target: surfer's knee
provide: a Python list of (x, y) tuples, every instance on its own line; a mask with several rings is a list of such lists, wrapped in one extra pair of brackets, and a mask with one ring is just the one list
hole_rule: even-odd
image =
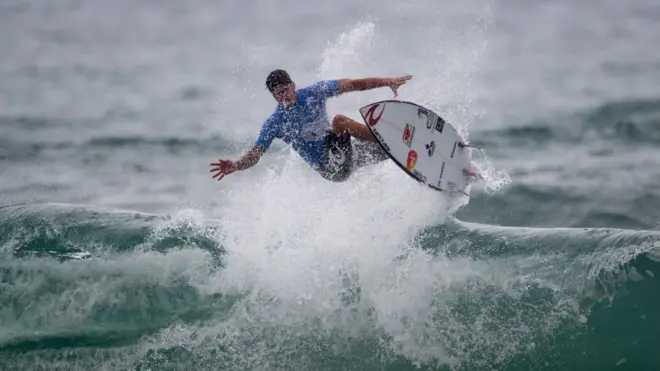
[(350, 120), (347, 116), (340, 114), (336, 114), (333, 119), (332, 122), (332, 131), (336, 134), (341, 134), (347, 131), (348, 131), (347, 123), (351, 121)]
[(333, 124), (337, 123), (338, 124), (343, 124), (351, 120), (350, 118), (342, 114), (336, 114), (333, 119)]

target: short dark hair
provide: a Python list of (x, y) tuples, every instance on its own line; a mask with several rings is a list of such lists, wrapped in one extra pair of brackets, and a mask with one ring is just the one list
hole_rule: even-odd
[(266, 86), (270, 92), (273, 92), (276, 87), (282, 84), (289, 84), (293, 83), (288, 73), (281, 69), (276, 69), (269, 74), (266, 80)]

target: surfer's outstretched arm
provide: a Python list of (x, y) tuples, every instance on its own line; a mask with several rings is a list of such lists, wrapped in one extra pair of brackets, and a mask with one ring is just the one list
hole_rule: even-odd
[(344, 79), (339, 79), (339, 86), (340, 94), (356, 91), (361, 91), (384, 87), (390, 87), (394, 93), (395, 97), (398, 95), (398, 88), (412, 78), (411, 74), (406, 76), (393, 78), (376, 78)]
[(259, 145), (255, 145), (252, 149), (238, 160), (237, 161), (225, 160), (220, 159), (216, 162), (210, 164), (212, 167), (209, 172), (214, 172), (213, 178), (217, 178), (218, 182), (226, 175), (230, 174), (236, 171), (244, 170), (256, 164), (263, 154), (264, 148)]

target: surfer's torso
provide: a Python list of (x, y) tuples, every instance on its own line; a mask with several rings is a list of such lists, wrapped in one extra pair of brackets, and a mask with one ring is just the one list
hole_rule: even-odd
[(340, 94), (338, 80), (326, 80), (296, 91), (297, 99), (295, 104), (291, 108), (286, 108), (281, 103), (263, 125), (255, 145), (264, 146), (264, 152), (268, 149), (274, 139), (278, 138), (291, 145), (294, 150), (307, 162), (315, 168), (324, 161), (325, 145), (325, 139), (330, 127), (326, 110), (326, 99)]

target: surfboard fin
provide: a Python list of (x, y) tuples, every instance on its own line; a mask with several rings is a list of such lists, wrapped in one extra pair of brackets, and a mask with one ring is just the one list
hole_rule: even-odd
[(473, 177), (478, 178), (481, 180), (484, 180), (484, 177), (480, 174), (471, 170), (465, 169), (463, 169), (463, 173), (464, 175)]
[(459, 142), (458, 145), (461, 148), (473, 148), (480, 149), (480, 148), (475, 146), (468, 143), (463, 142)]

